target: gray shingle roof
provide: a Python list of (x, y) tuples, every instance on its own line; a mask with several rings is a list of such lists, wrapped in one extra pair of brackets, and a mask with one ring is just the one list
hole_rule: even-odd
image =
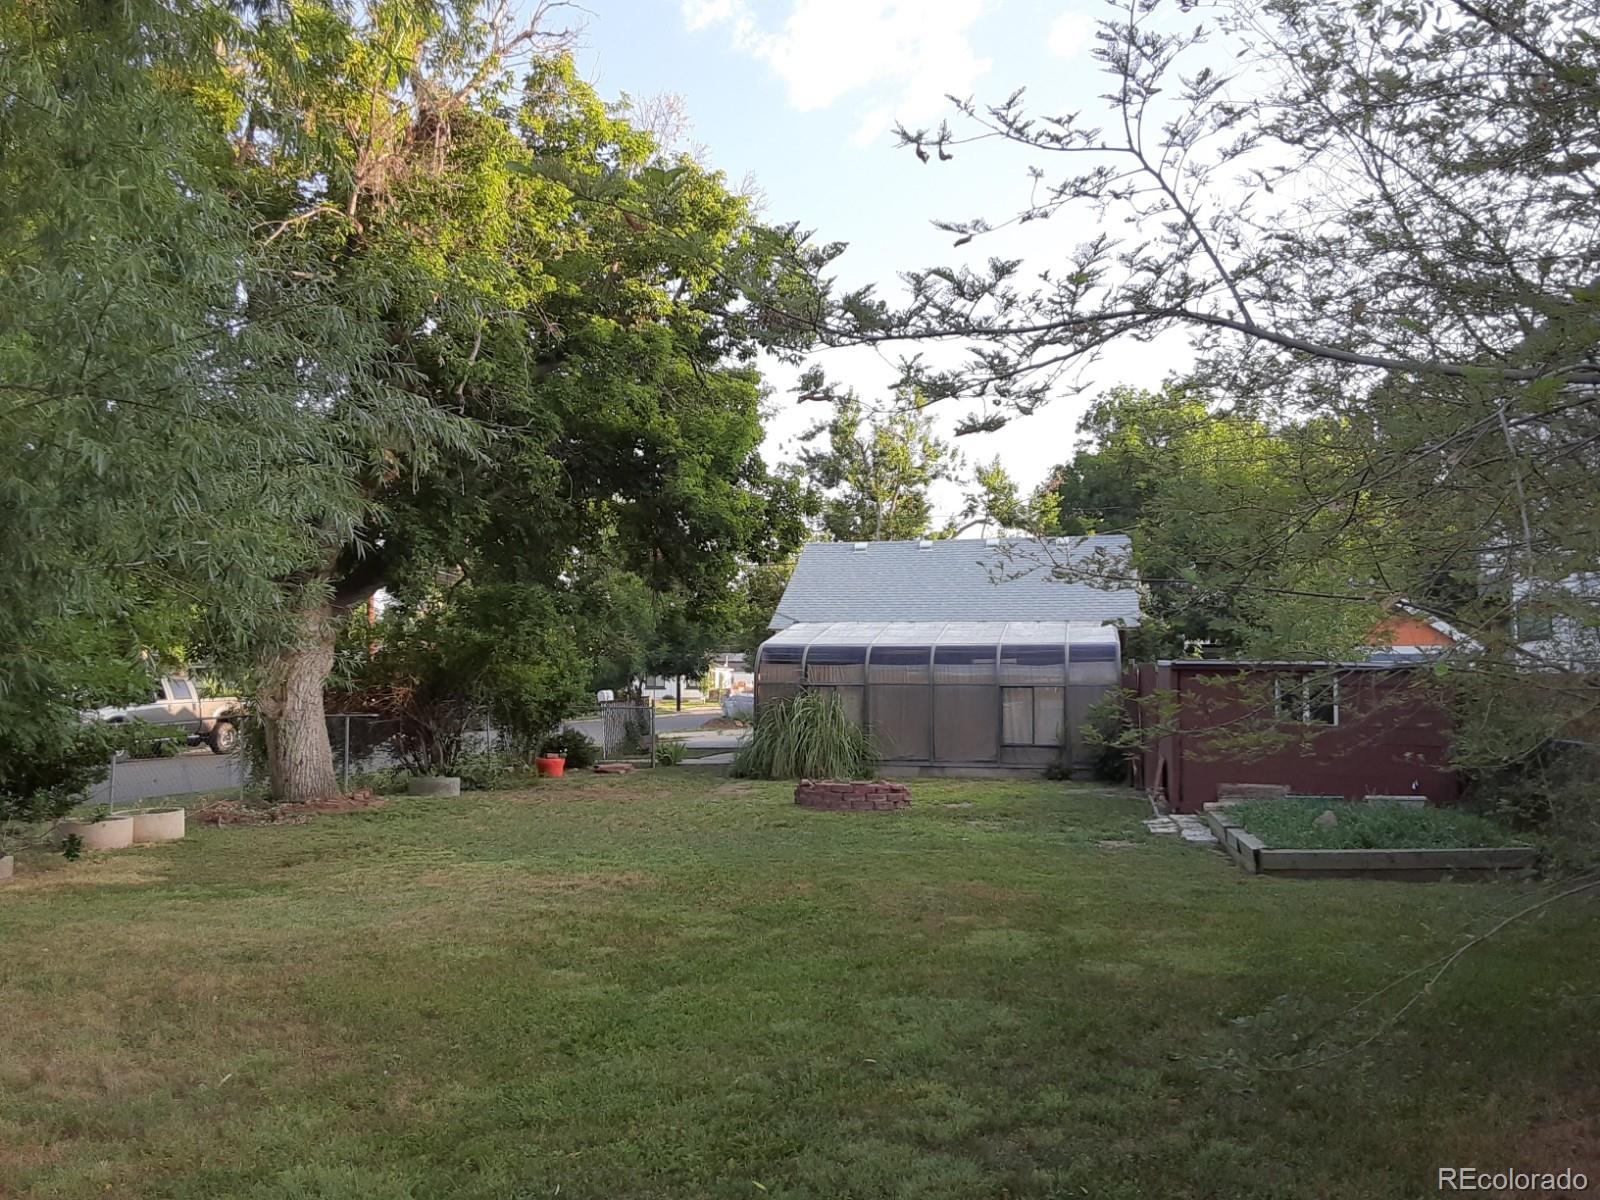
[(1139, 623), (1138, 596), (1132, 582), (1086, 581), (1098, 571), (1127, 577), (1131, 544), (1125, 535), (1105, 535), (1065, 539), (955, 539), (926, 542), (811, 543), (805, 546), (769, 628), (780, 629), (797, 622), (892, 621), (1046, 621)]

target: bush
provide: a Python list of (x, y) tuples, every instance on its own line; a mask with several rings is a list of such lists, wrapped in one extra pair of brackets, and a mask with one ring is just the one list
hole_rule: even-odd
[(754, 727), (736, 754), (731, 773), (737, 776), (762, 779), (815, 778), (849, 779), (870, 777), (875, 760), (868, 733), (850, 719), (836, 695), (814, 691), (760, 707)]
[(680, 764), (687, 755), (687, 747), (682, 741), (674, 739), (660, 742), (657, 749), (656, 756), (657, 764), (663, 766), (675, 766)]
[(537, 778), (537, 772), (518, 755), (506, 752), (477, 752), (463, 755), (455, 766), (456, 774), (460, 777), (463, 790), (496, 790), (517, 787)]
[(549, 735), (540, 743), (539, 752), (541, 756), (557, 756), (564, 757), (569, 768), (579, 770), (591, 768), (599, 762), (601, 749), (599, 744), (576, 729), (564, 728)]
[(34, 836), (36, 826), (65, 816), (87, 792), (107, 777), (111, 755), (126, 744), (126, 730), (114, 726), (80, 722), (76, 714), (63, 709), (57, 721), (0, 728), (0, 848)]
[(389, 609), (377, 630), (378, 652), (354, 674), (354, 690), (338, 701), (352, 711), (374, 712), (392, 720), (391, 749), (413, 774), (461, 774), (485, 710), (509, 743), (526, 755), (542, 735), (586, 701), (586, 666), (576, 650), (573, 624), (550, 593), (534, 587), (462, 584), (447, 592), (428, 592)]

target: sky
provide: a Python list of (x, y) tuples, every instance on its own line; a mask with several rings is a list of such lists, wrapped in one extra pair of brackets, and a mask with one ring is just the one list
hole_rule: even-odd
[[(797, 221), (823, 241), (845, 241), (850, 247), (834, 267), (841, 289), (872, 283), (891, 300), (902, 294), (897, 273), (930, 265), (984, 261), (989, 255), (1026, 256), (1030, 265), (1049, 266), (1098, 230), (1055, 220), (957, 250), (932, 220), (1007, 216), (1025, 201), (1034, 154), (998, 143), (960, 148), (953, 162), (923, 164), (908, 150), (896, 150), (892, 130), (896, 119), (915, 129), (954, 116), (946, 93), (995, 101), (1026, 85), (1030, 102), (1045, 111), (1103, 111), (1106, 79), (1091, 55), (1099, 0), (586, 0), (578, 62), (582, 73), (606, 98), (679, 95), (692, 125), (686, 138), (736, 185), (748, 178), (764, 198), (764, 217), (773, 222)], [(1116, 348), (1084, 373), (1085, 392), (1061, 399), (995, 433), (962, 437), (957, 445), (969, 462), (1000, 457), (1018, 484), (1030, 489), (1073, 452), (1077, 419), (1096, 392), (1117, 383), (1151, 387), (1186, 362), (1186, 346), (1180, 340)], [(795, 435), (827, 413), (790, 395), (795, 373), (773, 366), (766, 373), (775, 394), (765, 453), (770, 462), (792, 457)], [(832, 381), (882, 401), (896, 377), (893, 354), (851, 349), (817, 356)], [(960, 507), (960, 489), (944, 485), (933, 497), (940, 520)], [(962, 409), (941, 404), (931, 411), (946, 434)]]

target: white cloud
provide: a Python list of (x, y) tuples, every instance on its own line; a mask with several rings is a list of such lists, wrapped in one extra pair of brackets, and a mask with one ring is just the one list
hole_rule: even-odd
[(763, 61), (785, 84), (791, 106), (801, 111), (825, 110), (849, 95), (858, 96), (863, 118), (854, 140), (859, 144), (884, 136), (896, 118), (909, 123), (925, 123), (946, 112), (946, 94), (966, 95), (992, 64), (975, 52), (967, 35), (986, 7), (986, 0), (793, 0), (780, 25), (762, 25), (747, 0), (680, 0), (684, 19), (690, 30), (727, 26), (735, 49)]
[(1091, 43), (1095, 30), (1095, 23), (1086, 12), (1069, 10), (1064, 12), (1051, 24), (1047, 37), (1047, 47), (1054, 56), (1070, 59)]

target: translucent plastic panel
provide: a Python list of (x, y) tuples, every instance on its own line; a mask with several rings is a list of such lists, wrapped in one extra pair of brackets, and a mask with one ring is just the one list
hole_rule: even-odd
[(936, 684), (972, 684), (993, 682), (995, 676), (995, 659), (997, 647), (993, 645), (939, 645), (934, 648), (934, 679)]
[(847, 686), (815, 685), (809, 684), (802, 690), (806, 692), (835, 697), (839, 700), (847, 717), (858, 726), (862, 723), (863, 709), (863, 686)]
[(927, 760), (930, 755), (930, 690), (929, 685), (873, 684), (868, 700), (868, 721), (881, 757), (887, 760)]
[(1002, 744), (1010, 746), (1060, 746), (1064, 716), (1064, 688), (1058, 687), (1002, 687), (1001, 695)]
[(930, 646), (889, 646), (879, 645), (872, 648), (870, 657), (868, 678), (873, 683), (926, 683), (929, 678)]
[(826, 646), (812, 645), (806, 657), (805, 676), (808, 683), (827, 684), (861, 684), (865, 677), (866, 646)]
[(1060, 687), (1039, 687), (1033, 689), (1034, 745), (1058, 747), (1062, 740), (1066, 715), (1064, 704), (1064, 689)]
[(1114, 686), (1118, 683), (1120, 654), (1118, 645), (1110, 640), (1072, 644), (1070, 651), (1069, 679), (1072, 685), (1089, 685)]
[(1067, 709), (1071, 762), (1075, 765), (1088, 765), (1091, 757), (1084, 735), (1089, 719), (1089, 709), (1103, 699), (1107, 689), (1099, 687), (1087, 687), (1073, 686), (1068, 689)]
[(934, 688), (934, 758), (942, 762), (981, 762), (996, 760), (998, 753), (999, 698), (993, 685), (936, 684)]
[(798, 693), (800, 687), (796, 684), (758, 682), (756, 692), (758, 705), (763, 706), (791, 698)]
[(1027, 684), (1032, 683), (1061, 684), (1065, 680), (1066, 662), (1066, 646), (1062, 644), (1050, 645), (1008, 645), (1001, 648), (999, 669), (1001, 684)]
[(1001, 689), (1002, 717), (1002, 742), (1006, 745), (1032, 745), (1034, 720), (1033, 689), (1028, 687), (1007, 687)]
[(761, 648), (757, 669), (757, 685), (771, 683), (798, 683), (801, 678), (801, 664), (804, 647), (796, 644), (768, 645)]

